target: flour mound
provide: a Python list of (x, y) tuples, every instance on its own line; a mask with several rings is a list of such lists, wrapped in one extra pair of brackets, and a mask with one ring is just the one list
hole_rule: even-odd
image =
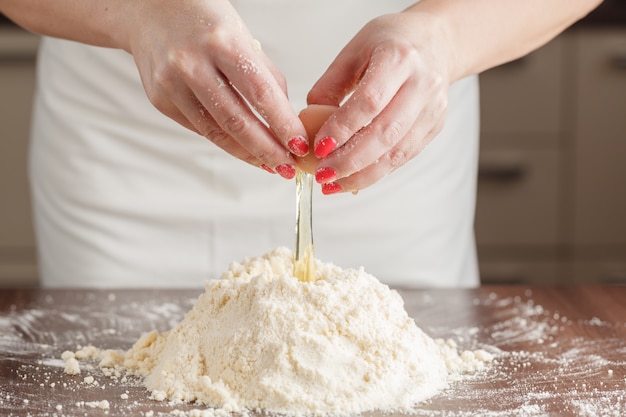
[(291, 275), (293, 260), (291, 250), (279, 248), (263, 256), (234, 263), (221, 279), (208, 281), (204, 292), (179, 325), (168, 332), (159, 334), (155, 331), (144, 335), (124, 356), (123, 369), (142, 376), (154, 399), (198, 403), (230, 411), (259, 410), (297, 415), (351, 414), (369, 411), (408, 411), (416, 403), (431, 397), (448, 384), (452, 350), (428, 337), (407, 314), (400, 295), (362, 270), (344, 269), (316, 260), (317, 281), (313, 283), (300, 282)]

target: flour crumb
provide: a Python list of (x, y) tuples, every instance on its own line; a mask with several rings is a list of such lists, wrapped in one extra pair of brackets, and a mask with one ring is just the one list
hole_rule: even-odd
[(76, 403), (77, 408), (78, 407), (84, 407), (82, 406), (88, 407), (93, 409), (97, 409), (108, 410), (110, 407), (110, 403), (106, 400), (102, 400), (100, 401), (80, 401)]
[(80, 366), (78, 360), (74, 357), (68, 357), (65, 361), (65, 373), (69, 375), (78, 375), (81, 373)]

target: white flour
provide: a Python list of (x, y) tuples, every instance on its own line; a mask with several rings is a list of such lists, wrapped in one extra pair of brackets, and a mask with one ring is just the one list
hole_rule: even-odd
[(262, 257), (247, 259), (242, 263), (234, 263), (221, 279), (206, 282), (206, 290), (176, 329), (160, 334), (155, 331), (145, 335), (124, 355), (114, 351), (100, 353), (102, 367), (142, 376), (154, 399), (178, 402), (196, 402), (228, 411), (260, 410), (290, 414), (341, 415), (377, 410), (386, 411), (409, 411), (417, 403), (439, 393), (458, 373), (475, 371), (491, 360), (491, 355), (484, 351), (457, 353), (455, 344), (433, 340), (418, 328), (406, 312), (401, 296), (362, 270), (343, 270), (331, 264), (316, 262), (317, 279), (316, 283), (303, 283), (292, 277), (292, 254), (288, 249), (279, 248)]

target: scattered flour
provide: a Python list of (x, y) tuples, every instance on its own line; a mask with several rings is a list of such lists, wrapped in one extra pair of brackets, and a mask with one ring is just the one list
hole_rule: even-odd
[(66, 351), (62, 353), (62, 358), (65, 362), (65, 373), (71, 375), (76, 375), (80, 374), (80, 366), (78, 361), (75, 356), (74, 352)]
[(76, 406), (79, 407), (85, 406), (91, 408), (95, 408), (104, 410), (108, 410), (110, 407), (110, 403), (106, 400), (102, 400), (100, 401), (81, 401), (76, 403)]
[(303, 283), (292, 277), (293, 259), (291, 250), (279, 248), (263, 256), (232, 264), (219, 280), (207, 281), (204, 292), (177, 327), (165, 333), (151, 332), (141, 337), (129, 351), (99, 351), (92, 347), (83, 348), (73, 355), (66, 355), (66, 370), (74, 370), (68, 363), (77, 358), (98, 357), (105, 374), (118, 376), (129, 374), (141, 376), (153, 399), (177, 403), (194, 402), (213, 407), (213, 412), (260, 410), (296, 415), (345, 415), (377, 410), (387, 412), (408, 412), (415, 404), (432, 397), (461, 375), (483, 369), (492, 359), (491, 353), (481, 350), (458, 353), (456, 344), (450, 341), (433, 340), (422, 331), (408, 315), (400, 295), (362, 270), (344, 269), (316, 260), (317, 282)]

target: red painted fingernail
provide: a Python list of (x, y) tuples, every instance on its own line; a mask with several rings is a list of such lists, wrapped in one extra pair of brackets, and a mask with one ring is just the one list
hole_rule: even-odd
[(324, 158), (334, 150), (337, 145), (336, 140), (331, 137), (322, 138), (315, 148), (314, 153), (319, 158)]
[(335, 170), (334, 169), (329, 167), (324, 167), (326, 168), (321, 168), (317, 170), (315, 174), (315, 178), (317, 182), (322, 184), (327, 183), (336, 179), (337, 178), (337, 174)]
[(294, 155), (302, 157), (306, 155), (309, 151), (309, 145), (307, 140), (300, 136), (298, 136), (293, 138), (288, 142), (288, 146), (290, 150)]
[(328, 195), (342, 192), (343, 191), (342, 187), (339, 184), (332, 182), (328, 183), (326, 183), (322, 185), (322, 192), (324, 195)]
[(291, 179), (295, 177), (296, 171), (294, 165), (290, 164), (281, 164), (276, 167), (275, 170), (277, 172), (284, 178), (287, 179)]
[(263, 163), (260, 167), (268, 172), (272, 174), (273, 174), (277, 173), (268, 166), (264, 164)]

